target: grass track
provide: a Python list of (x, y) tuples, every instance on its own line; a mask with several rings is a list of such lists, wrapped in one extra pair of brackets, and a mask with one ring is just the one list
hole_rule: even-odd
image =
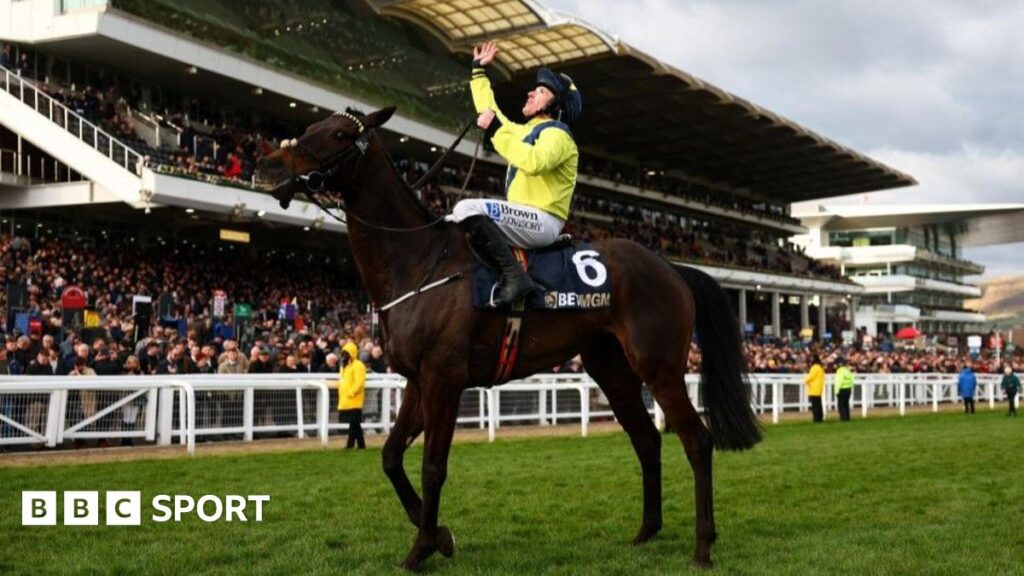
[[(957, 413), (880, 418), (815, 426), (800, 422), (767, 427), (765, 442), (747, 454), (716, 453), (716, 510), (720, 537), (713, 554), (721, 574), (1024, 574), (1024, 421), (984, 410), (971, 418)], [(370, 574), (393, 573), (415, 536), (380, 468), (380, 452), (372, 449), (362, 452), (322, 451), (0, 470), (0, 574)], [(624, 434), (588, 438), (500, 440), (494, 444), (458, 444), (454, 448), (440, 517), (457, 535), (457, 553), (451, 561), (436, 556), (427, 562), (424, 571), (436, 574), (667, 574), (687, 571), (694, 541), (692, 479), (681, 447), (673, 436), (664, 441), (665, 527), (655, 541), (638, 548), (628, 544), (641, 519), (640, 469)], [(143, 490), (142, 527), (20, 527), (21, 490)], [(149, 499), (162, 494), (272, 494), (262, 524), (206, 524), (193, 517), (177, 525), (150, 522)], [(406, 461), (417, 484), (420, 448), (412, 448)]]

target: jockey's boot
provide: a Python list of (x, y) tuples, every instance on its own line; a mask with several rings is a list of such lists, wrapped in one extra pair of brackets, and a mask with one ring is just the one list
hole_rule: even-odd
[(511, 304), (521, 297), (539, 289), (523, 268), (521, 264), (514, 256), (503, 233), (488, 216), (476, 215), (464, 219), (459, 225), (466, 231), (470, 244), (483, 257), (496, 266), (503, 276), (493, 296), (491, 306), (496, 308)]

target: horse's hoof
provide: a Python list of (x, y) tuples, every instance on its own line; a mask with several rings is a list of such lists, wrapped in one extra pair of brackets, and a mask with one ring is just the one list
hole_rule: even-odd
[(639, 545), (644, 543), (653, 538), (660, 531), (661, 525), (651, 527), (643, 526), (641, 528), (632, 541), (632, 545)]
[(704, 560), (694, 559), (692, 563), (692, 568), (700, 570), (709, 570), (713, 568), (713, 562), (709, 559)]
[(427, 559), (433, 552), (433, 550), (425, 551), (417, 542), (402, 563), (401, 568), (407, 571), (414, 572), (418, 570), (423, 561)]
[(418, 556), (415, 552), (411, 552), (403, 562), (401, 565), (401, 569), (410, 572), (416, 572), (420, 565), (421, 561)]
[(455, 549), (455, 539), (453, 534), (446, 526), (439, 526), (437, 533), (437, 540), (436, 542), (438, 551), (446, 558), (450, 558), (454, 555)]

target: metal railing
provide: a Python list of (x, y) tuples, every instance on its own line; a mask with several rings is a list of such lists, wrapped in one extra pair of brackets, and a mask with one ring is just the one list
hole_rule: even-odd
[[(326, 447), (330, 433), (348, 429), (335, 412), (337, 376), (330, 374), (268, 374), (230, 376), (206, 375), (91, 377), (0, 377), (0, 445), (39, 444), (54, 448), (67, 440), (138, 439), (169, 446), (176, 438), (193, 455), (197, 438), (213, 440), (229, 438), (250, 441), (260, 435), (281, 435), (300, 438), (316, 435)], [(546, 374), (488, 389), (474, 388), (463, 393), (458, 420), (460, 427), (486, 429), (492, 442), (502, 427), (536, 425), (579, 424), (581, 435), (586, 436), (591, 422), (613, 420), (611, 407), (597, 385), (585, 374)], [(957, 374), (860, 374), (851, 397), (851, 408), (866, 418), (873, 409), (890, 408), (902, 415), (912, 406), (925, 406), (937, 412), (940, 404), (957, 403)], [(777, 424), (784, 413), (802, 413), (811, 410), (802, 374), (756, 374), (751, 376), (751, 403), (754, 410)], [(400, 407), (405, 380), (398, 375), (370, 374), (367, 379), (363, 429), (382, 434), (389, 433)], [(1002, 396), (998, 375), (978, 375), (979, 399), (987, 399), (991, 409)], [(700, 412), (699, 375), (686, 376), (688, 394)], [(644, 388), (643, 401), (659, 427), (664, 425), (664, 415)], [(836, 408), (830, 375), (823, 400), (826, 415)]]
[(52, 97), (16, 73), (1, 66), (3, 82), (2, 88), (6, 92), (48, 119), (55, 124), (133, 174), (138, 175), (138, 168), (141, 163), (142, 155)]

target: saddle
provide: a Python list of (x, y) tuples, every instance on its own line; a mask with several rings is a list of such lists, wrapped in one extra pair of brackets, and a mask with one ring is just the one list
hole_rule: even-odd
[[(611, 288), (607, 270), (600, 253), (589, 244), (573, 244), (571, 236), (562, 234), (553, 244), (542, 248), (528, 250), (513, 248), (513, 253), (533, 280), (542, 289), (524, 298), (523, 308), (556, 310), (607, 308), (611, 302)], [(472, 267), (473, 303), (475, 307), (490, 309), (491, 296), (500, 279), (500, 275), (496, 268), (474, 251), (475, 261)], [(516, 312), (514, 305), (499, 310), (507, 313)]]

